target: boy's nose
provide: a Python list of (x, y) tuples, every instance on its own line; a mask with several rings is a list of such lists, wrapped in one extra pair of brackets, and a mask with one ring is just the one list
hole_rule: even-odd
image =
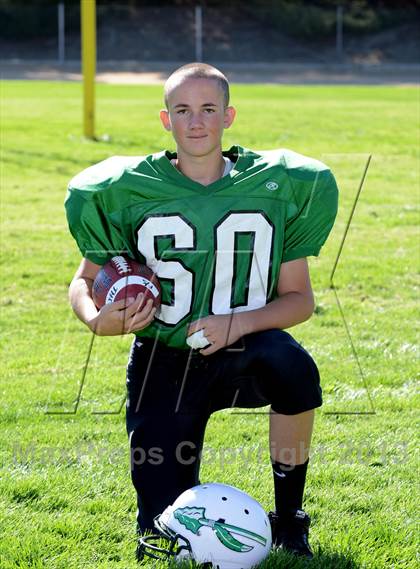
[(199, 128), (203, 126), (203, 123), (201, 118), (200, 115), (192, 115), (190, 121), (190, 125), (189, 123), (190, 128)]

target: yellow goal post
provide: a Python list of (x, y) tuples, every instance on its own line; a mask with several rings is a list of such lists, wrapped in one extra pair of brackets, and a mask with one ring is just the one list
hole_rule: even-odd
[(81, 28), (82, 50), (83, 99), (83, 124), (84, 136), (90, 139), (95, 139), (95, 86), (96, 64), (96, 0), (81, 0)]

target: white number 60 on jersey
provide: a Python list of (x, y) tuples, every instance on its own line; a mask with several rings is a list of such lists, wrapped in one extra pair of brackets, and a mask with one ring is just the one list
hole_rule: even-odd
[[(211, 296), (211, 314), (225, 314), (258, 308), (266, 304), (272, 247), (273, 227), (261, 212), (238, 212), (228, 214), (216, 225), (214, 249), (215, 253), (214, 275), (199, 275), (205, 286), (212, 287)], [(138, 250), (144, 256), (147, 266), (151, 267), (160, 279), (169, 279), (173, 281), (173, 296), (171, 305), (162, 303), (158, 319), (169, 325), (175, 325), (191, 312), (193, 304), (195, 273), (185, 265), (181, 257), (174, 261), (174, 253), (185, 251), (193, 252), (206, 258), (213, 252), (196, 250), (196, 228), (180, 214), (149, 216), (138, 229)], [(242, 251), (235, 250), (236, 236), (242, 233), (253, 234), (253, 249), (248, 281), (247, 301), (244, 305), (232, 307), (232, 299), (234, 283), (235, 259)], [(157, 239), (163, 237), (171, 239), (173, 244), (170, 250), (171, 260), (165, 260), (165, 256), (158, 257)], [(207, 297), (207, 291), (202, 290), (200, 297)]]

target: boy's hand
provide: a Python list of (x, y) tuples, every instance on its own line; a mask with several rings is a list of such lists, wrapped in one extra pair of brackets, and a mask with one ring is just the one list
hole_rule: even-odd
[(214, 315), (203, 318), (191, 323), (187, 333), (188, 336), (201, 329), (211, 345), (206, 348), (200, 350), (201, 354), (206, 356), (214, 353), (220, 349), (230, 345), (237, 341), (244, 334), (239, 325), (239, 319), (232, 314), (227, 315)]
[(88, 322), (89, 328), (96, 334), (100, 336), (107, 336), (122, 335), (146, 328), (153, 320), (157, 309), (153, 306), (153, 302), (150, 298), (143, 306), (144, 295), (141, 293), (135, 298), (124, 299), (116, 302), (104, 305), (93, 319)]

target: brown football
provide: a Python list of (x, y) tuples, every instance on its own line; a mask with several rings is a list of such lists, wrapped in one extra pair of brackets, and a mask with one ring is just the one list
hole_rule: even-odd
[(130, 298), (136, 298), (139, 293), (144, 293), (146, 302), (150, 297), (153, 301), (154, 306), (159, 307), (161, 298), (161, 288), (156, 275), (148, 266), (141, 264), (125, 255), (119, 255), (114, 257), (104, 265), (97, 274), (93, 284), (92, 293), (93, 300), (98, 309), (107, 304), (117, 301)]

